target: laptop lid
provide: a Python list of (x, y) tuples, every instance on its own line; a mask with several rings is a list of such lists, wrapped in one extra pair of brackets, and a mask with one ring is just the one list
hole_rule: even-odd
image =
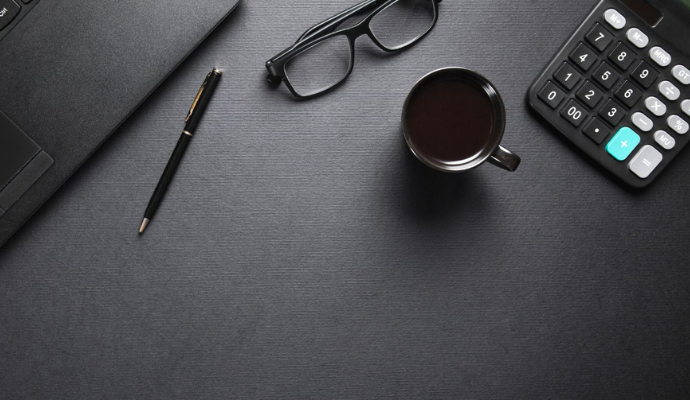
[[(9, 0), (23, 8), (0, 38), (0, 109), (3, 125), (12, 127), (12, 141), (22, 141), (23, 149), (32, 159), (14, 161), (13, 179), (0, 188), (0, 201), (7, 188), (13, 189), (12, 196), (0, 206), (0, 246), (4, 243), (30, 216), (98, 147), (179, 64), (236, 6), (240, 0), (170, 0), (163, 2), (134, 1), (130, 0), (95, 2), (72, 0), (35, 0), (28, 6), (21, 1)], [(40, 163), (39, 167), (30, 165), (37, 156)], [(25, 179), (17, 179), (24, 172)], [(23, 135), (27, 140), (16, 139)]]

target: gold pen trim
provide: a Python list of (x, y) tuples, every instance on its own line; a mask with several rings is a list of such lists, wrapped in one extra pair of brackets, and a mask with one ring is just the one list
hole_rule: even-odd
[(190, 109), (186, 118), (185, 117), (185, 122), (188, 122), (192, 115), (202, 94), (205, 89), (208, 82), (213, 73), (218, 73), (216, 74), (222, 75), (221, 71), (215, 68), (207, 75), (207, 76), (202, 84), (201, 88), (200, 88), (194, 101)]
[(206, 82), (206, 80), (200, 89), (192, 105), (186, 118), (185, 117), (185, 122), (188, 122), (193, 113), (196, 106), (205, 88)]
[(202, 94), (213, 71), (212, 72), (208, 74), (201, 86), (195, 99), (190, 109), (186, 118), (185, 117), (185, 122), (188, 122), (193, 113)]

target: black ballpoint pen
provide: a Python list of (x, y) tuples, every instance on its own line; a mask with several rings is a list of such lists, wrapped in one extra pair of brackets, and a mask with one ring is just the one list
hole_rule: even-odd
[(148, 225), (153, 218), (171, 182), (191, 139), (216, 88), (221, 78), (222, 72), (215, 69), (208, 74), (197, 95), (193, 103), (185, 120), (185, 127), (154, 192), (147, 207), (139, 232), (141, 234), (145, 231)]

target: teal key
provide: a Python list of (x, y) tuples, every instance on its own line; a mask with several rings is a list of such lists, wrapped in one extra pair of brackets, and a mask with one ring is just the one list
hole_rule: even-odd
[(623, 161), (627, 159), (640, 142), (640, 136), (631, 129), (627, 127), (623, 127), (615, 134), (606, 147), (607, 152), (618, 161)]

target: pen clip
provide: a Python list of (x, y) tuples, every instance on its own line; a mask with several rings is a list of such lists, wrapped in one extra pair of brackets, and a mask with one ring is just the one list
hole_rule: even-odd
[(209, 79), (212, 75), (213, 71), (209, 73), (201, 86), (197, 95), (190, 109), (186, 118), (185, 117), (185, 122), (188, 122), (192, 115), (202, 94), (205, 89)]

